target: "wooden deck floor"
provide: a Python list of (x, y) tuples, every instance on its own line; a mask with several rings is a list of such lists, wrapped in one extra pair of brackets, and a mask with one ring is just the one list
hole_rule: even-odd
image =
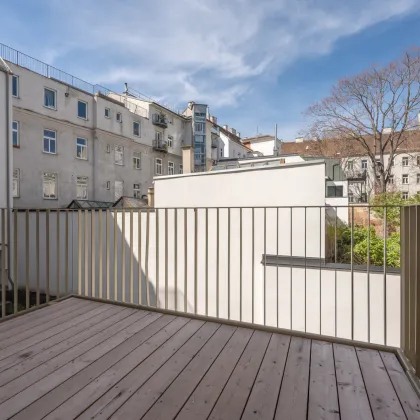
[(314, 420), (343, 419), (420, 419), (420, 403), (394, 354), (243, 328), (71, 298), (0, 324), (0, 419), (146, 419), (150, 420), (243, 419)]

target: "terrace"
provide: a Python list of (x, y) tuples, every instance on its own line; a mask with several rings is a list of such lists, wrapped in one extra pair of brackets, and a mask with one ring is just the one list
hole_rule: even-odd
[[(418, 206), (408, 206), (397, 210), (401, 213), (401, 271), (384, 264), (382, 268), (358, 265), (352, 247), (349, 265), (327, 262), (331, 248), (327, 237), (331, 227), (337, 227), (337, 207), (331, 223), (331, 207), (301, 207), (106, 209), (0, 211), (0, 242), (7, 245), (1, 251), (2, 319), (0, 323), (0, 419), (91, 419), (95, 418), (156, 419), (420, 419), (419, 388), (415, 370), (419, 365), (418, 252)], [(353, 206), (347, 209), (352, 246), (356, 227)], [(386, 243), (388, 233), (386, 216), (383, 228)], [(388, 261), (387, 246), (383, 247), (384, 261)], [(375, 209), (364, 205), (370, 215)], [(394, 210), (386, 207), (385, 216)]]

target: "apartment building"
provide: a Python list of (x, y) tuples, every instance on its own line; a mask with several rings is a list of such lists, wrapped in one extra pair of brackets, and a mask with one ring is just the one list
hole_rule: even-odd
[(270, 156), (277, 155), (284, 152), (280, 150), (281, 148), (281, 140), (271, 135), (265, 135), (261, 134), (254, 137), (246, 137), (242, 139), (242, 144), (256, 152), (258, 152), (265, 156)]
[(193, 172), (208, 171), (213, 164), (211, 126), (207, 105), (190, 102), (184, 112), (176, 111), (145, 97), (139, 95), (126, 88), (123, 94), (118, 94), (98, 85), (93, 85), (0, 44), (0, 54), (11, 73), (12, 114), (11, 118), (13, 154), (12, 179), (13, 206), (17, 208), (29, 207), (50, 208), (65, 207), (74, 199), (85, 199), (112, 202), (124, 195), (139, 198), (145, 196), (155, 176), (183, 174), (182, 147), (191, 146), (194, 150)]

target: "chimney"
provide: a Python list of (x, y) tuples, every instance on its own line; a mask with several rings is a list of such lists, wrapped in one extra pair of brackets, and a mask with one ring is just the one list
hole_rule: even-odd
[(217, 124), (217, 117), (213, 116), (211, 116), (211, 121), (215, 124)]
[(305, 140), (304, 139), (303, 137), (299, 137), (295, 139), (295, 142), (297, 143), (301, 143)]
[(236, 135), (236, 129), (232, 128), (231, 127), (229, 131), (233, 134)]
[(236, 134), (240, 139), (240, 132), (237, 132)]
[(148, 206), (152, 208), (154, 208), (154, 187), (149, 187), (148, 190)]
[(183, 146), (182, 149), (182, 157), (183, 173), (185, 174), (194, 172), (193, 159), (194, 155), (194, 151), (192, 146)]
[(224, 128), (227, 132), (228, 130), (228, 125), (223, 125), (223, 130)]

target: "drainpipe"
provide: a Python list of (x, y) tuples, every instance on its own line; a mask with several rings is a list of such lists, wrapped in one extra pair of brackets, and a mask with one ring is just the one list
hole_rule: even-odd
[(96, 199), (95, 194), (96, 187), (95, 186), (95, 144), (97, 140), (98, 136), (97, 135), (97, 97), (96, 94), (93, 98), (93, 129), (92, 150), (92, 199), (94, 200)]
[(11, 181), (10, 174), (10, 143), (11, 138), (10, 123), (10, 109), (12, 105), (10, 98), (10, 72), (5, 72), (6, 76), (6, 122), (7, 120), (6, 129), (6, 137), (7, 141), (6, 146), (6, 192), (7, 196), (6, 203), (7, 215), (8, 219), (7, 220), (7, 257), (8, 277), (13, 289), (14, 283), (10, 275), (11, 260), (10, 255), (11, 231), (11, 212), (12, 204), (11, 206), (10, 181)]

